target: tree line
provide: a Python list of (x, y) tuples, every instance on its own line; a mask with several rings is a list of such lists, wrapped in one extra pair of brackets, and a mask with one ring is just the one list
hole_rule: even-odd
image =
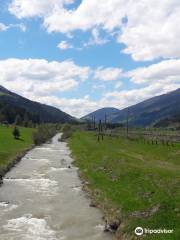
[(40, 119), (39, 115), (34, 113), (34, 114), (29, 112), (24, 109), (19, 107), (13, 107), (15, 108), (10, 107), (7, 103), (5, 106), (0, 103), (0, 121), (1, 123), (10, 124), (14, 124), (27, 127), (32, 127), (35, 125), (33, 124), (38, 124), (41, 122)]

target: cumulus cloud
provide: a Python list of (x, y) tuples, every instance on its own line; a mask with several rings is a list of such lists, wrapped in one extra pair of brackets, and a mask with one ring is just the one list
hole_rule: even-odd
[(147, 83), (152, 84), (157, 82), (161, 82), (164, 84), (168, 83), (169, 82), (178, 82), (180, 85), (180, 59), (172, 59), (170, 60), (165, 60), (155, 64), (153, 64), (147, 67), (138, 68), (129, 72), (127, 75), (131, 78), (131, 81), (137, 84)]
[(170, 0), (157, 1), (155, 0), (144, 0), (140, 1), (129, 1), (128, 5), (127, 16), (128, 22), (122, 28), (122, 34), (119, 33), (118, 42), (123, 43), (127, 46), (124, 51), (126, 54), (131, 54), (134, 60), (151, 60), (162, 57), (163, 58), (169, 58), (180, 57), (180, 47), (179, 43), (180, 33), (180, 28), (177, 24), (180, 14), (180, 2), (177, 0), (168, 1)]
[(74, 47), (66, 41), (61, 41), (58, 45), (57, 47), (62, 50), (70, 49)]
[(118, 68), (106, 68), (100, 67), (95, 71), (94, 75), (94, 79), (105, 81), (110, 81), (119, 80), (119, 79), (122, 75), (122, 69)]
[(180, 83), (171, 83), (164, 85), (161, 83), (154, 83), (156, 84), (149, 85), (145, 87), (137, 88), (129, 90), (125, 90), (110, 92), (106, 93), (103, 99), (103, 104), (105, 104), (108, 106), (113, 106), (122, 109), (129, 106), (133, 105), (150, 98), (156, 96), (175, 90), (180, 87)]
[[(27, 59), (23, 60), (19, 59), (8, 59), (6, 60), (0, 60), (0, 84), (30, 99), (55, 106), (75, 116), (80, 117), (85, 115), (90, 112), (103, 107), (116, 107), (120, 109), (140, 102), (151, 97), (165, 93), (176, 89), (180, 87), (180, 60), (168, 60), (142, 68), (138, 68), (127, 73), (126, 74), (135, 85), (134, 89), (124, 90), (118, 90), (122, 82), (116, 81), (122, 73), (122, 70), (118, 68), (99, 68), (94, 71), (88, 67), (82, 67), (77, 65), (71, 61), (58, 62), (56, 61), (49, 62), (43, 59)], [(102, 89), (107, 82), (108, 81), (114, 81), (115, 91), (102, 91), (101, 89), (102, 97), (98, 100), (94, 100), (87, 96), (79, 98), (68, 98), (62, 97), (62, 93), (76, 88), (82, 81), (89, 79), (92, 73), (99, 79), (103, 80)]]
[(101, 29), (108, 34), (112, 34), (116, 30), (117, 42), (122, 43), (125, 45), (124, 53), (131, 55), (134, 60), (139, 61), (151, 60), (159, 58), (175, 58), (180, 57), (180, 47), (179, 43), (180, 35), (180, 26), (178, 25), (180, 13), (180, 0), (165, 0), (161, 1), (153, 0), (143, 0), (139, 1), (133, 0), (90, 0), (83, 0), (76, 9), (72, 9), (66, 8), (66, 4), (74, 2), (70, 0), (45, 0), (41, 1), (31, 0), (13, 0), (9, 6), (9, 11), (19, 18), (28, 17), (33, 17), (37, 16), (42, 17), (44, 25), (48, 32), (59, 32), (67, 34), (71, 33), (72, 31), (79, 30), (85, 31), (89, 30), (94, 31), (94, 41), (101, 43), (97, 30), (92, 29)]
[(57, 9), (61, 7), (65, 4), (69, 4), (75, 2), (72, 0), (45, 0), (41, 1), (33, 0), (13, 0), (9, 5), (9, 11), (13, 14), (19, 19), (27, 17), (33, 17), (38, 16), (40, 17), (45, 16), (49, 14), (55, 9)]
[(83, 67), (77, 66), (74, 62), (70, 61), (58, 62), (57, 61), (49, 62), (43, 59), (28, 59), (24, 60), (16, 59), (9, 59), (5, 60), (0, 60), (0, 73), (1, 71), (0, 79), (0, 84), (12, 90), (21, 94), (26, 97), (32, 92), (34, 96), (41, 96), (52, 95), (57, 93), (66, 91), (74, 88), (78, 86), (79, 82), (87, 79), (89, 75), (89, 67)]
[[(38, 100), (45, 103), (51, 104), (75, 116), (81, 117), (91, 112), (100, 108), (107, 107), (115, 107), (121, 109), (138, 103), (149, 98), (172, 91), (180, 87), (180, 78), (171, 78), (172, 74), (171, 69), (172, 65), (169, 63), (173, 60), (163, 61), (159, 63), (143, 68), (139, 68), (127, 73), (131, 79), (137, 85), (133, 89), (125, 90), (118, 90), (121, 86), (122, 82), (115, 82), (115, 91), (107, 92), (103, 91), (103, 95), (100, 99), (95, 101), (90, 98), (86, 96), (83, 98), (71, 98), (73, 99), (60, 98), (56, 96), (39, 96)], [(179, 65), (177, 64), (173, 71), (178, 74), (179, 69)], [(136, 82), (136, 78), (141, 80), (141, 76), (143, 81)], [(160, 66), (165, 64), (166, 68), (160, 67)], [(93, 87), (97, 90), (98, 85)], [(146, 76), (143, 80), (143, 73)], [(36, 100), (37, 100), (37, 96), (34, 96)], [(141, 71), (143, 71), (142, 75), (141, 75)], [(146, 75), (144, 72), (146, 70)], [(101, 87), (104, 88), (104, 85)]]
[(172, 91), (180, 87), (180, 84), (173, 84), (163, 85), (159, 83), (156, 84), (147, 86), (148, 87), (143, 87), (130, 90), (125, 90), (110, 92), (106, 93), (100, 100), (96, 101), (95, 101), (90, 98), (74, 98), (70, 99), (53, 97), (47, 97), (39, 98), (39, 101), (51, 104), (77, 117), (81, 117), (91, 112), (104, 107), (115, 107), (121, 109), (138, 103), (149, 98)]
[(180, 88), (180, 59), (176, 59), (172, 60), (165, 60), (155, 64), (145, 67), (138, 68), (123, 74), (123, 76), (129, 77), (131, 82), (135, 84), (132, 89), (127, 89), (117, 90), (122, 86), (122, 82), (115, 82), (114, 89), (115, 87), (115, 91), (105, 92), (103, 96), (97, 103), (97, 109), (103, 107), (115, 107), (121, 109), (138, 103), (149, 98), (163, 94), (174, 90)]
[[(130, 77), (130, 81), (134, 83), (133, 89), (128, 90), (114, 91), (105, 93), (103, 102), (108, 105), (112, 105), (117, 107), (122, 108), (135, 104), (152, 97), (163, 94), (176, 89), (180, 88), (180, 59), (172, 60), (165, 60), (155, 64), (145, 67), (138, 68), (126, 73), (126, 77)], [(116, 89), (116, 84), (115, 87)]]
[(79, 117), (85, 116), (87, 114), (101, 108), (106, 107), (115, 107), (121, 109), (135, 104), (152, 97), (172, 91), (180, 87), (180, 84), (171, 84), (163, 86), (161, 85), (163, 84), (153, 84), (155, 85), (150, 85), (146, 87), (139, 88), (131, 90), (125, 90), (110, 92), (106, 93), (100, 100), (96, 101), (92, 100), (91, 98), (87, 98), (86, 96), (83, 98), (70, 98), (72, 99), (63, 98), (55, 96), (39, 96), (37, 99), (37, 96), (28, 96), (32, 99), (37, 100), (43, 103), (49, 104), (57, 107), (74, 116)]
[[(91, 112), (98, 108), (98, 102), (96, 102), (90, 99), (86, 96), (85, 96), (82, 98), (70, 98), (72, 99), (58, 97), (56, 96), (44, 96), (42, 97), (35, 97), (36, 101), (37, 100), (43, 103), (49, 104), (63, 110), (64, 111), (72, 115), (77, 117), (81, 117), (85, 115), (86, 113)], [(31, 99), (33, 99), (34, 97), (35, 96), (31, 96)]]
[(98, 2), (95, 0), (88, 1), (90, 0), (83, 0), (76, 10), (68, 10), (64, 8), (59, 8), (53, 9), (52, 13), (44, 18), (44, 25), (49, 32), (60, 32), (65, 33), (73, 31), (79, 29), (84, 31), (92, 29), (96, 27), (101, 27), (107, 30), (112, 30), (118, 26), (119, 27), (122, 25), (121, 20), (125, 14), (124, 7), (120, 7), (126, 5), (126, 0), (106, 0), (108, 1), (100, 0)]

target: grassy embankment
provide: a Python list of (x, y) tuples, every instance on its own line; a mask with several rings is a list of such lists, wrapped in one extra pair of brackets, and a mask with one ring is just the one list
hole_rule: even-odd
[(13, 135), (12, 134), (13, 127), (9, 126), (10, 127), (4, 126), (0, 126), (0, 174), (4, 168), (5, 169), (6, 169), (8, 165), (24, 152), (30, 148), (33, 144), (32, 134), (34, 130), (35, 129), (29, 128), (27, 128), (19, 127), (20, 133), (21, 135), (19, 140), (14, 139)]
[(178, 230), (180, 225), (180, 183), (179, 179), (180, 173), (180, 143), (175, 146), (149, 145), (142, 142), (137, 142), (124, 139), (117, 139), (109, 137), (105, 137), (104, 141), (98, 143), (94, 133), (79, 132), (75, 132), (69, 142), (76, 164), (80, 169), (81, 177), (89, 182), (88, 187), (91, 191), (93, 198), (98, 206), (103, 210), (108, 221), (112, 222), (118, 219), (121, 223), (116, 234), (118, 239), (124, 235), (124, 239), (136, 239), (134, 229), (139, 226), (151, 229), (174, 229), (174, 234), (163, 234), (147, 235), (145, 239), (150, 239), (175, 240), (180, 239), (180, 230)]

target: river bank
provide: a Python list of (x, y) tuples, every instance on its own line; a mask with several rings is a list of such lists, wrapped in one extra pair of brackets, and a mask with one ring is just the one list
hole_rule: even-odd
[(40, 145), (46, 142), (51, 139), (56, 133), (57, 135), (57, 127), (53, 124), (41, 124), (36, 128), (32, 128), (18, 127), (20, 133), (20, 137), (15, 139), (12, 133), (15, 126), (11, 125), (5, 126), (0, 125), (0, 184), (4, 183), (3, 182), (3, 176), (22, 159), (24, 155), (34, 147), (38, 145)]
[(179, 159), (180, 155), (178, 144), (173, 147), (148, 145), (142, 142), (135, 142), (124, 139), (115, 139), (107, 136), (103, 141), (98, 143), (94, 133), (80, 132), (75, 132), (68, 142), (76, 165), (79, 169), (80, 175), (84, 182), (84, 187), (89, 193), (93, 201), (92, 206), (98, 207), (103, 211), (108, 224), (115, 230), (117, 239), (135, 239), (134, 229), (138, 226), (151, 229), (174, 229), (173, 234), (169, 235), (157, 234), (159, 235), (140, 236), (143, 238), (154, 239), (155, 236), (158, 240), (171, 239), (178, 239), (180, 235), (179, 228), (179, 211), (180, 199), (179, 182), (178, 177), (180, 173)]
[(25, 155), (17, 166), (7, 173), (0, 191), (0, 239), (7, 240), (22, 240), (27, 239), (32, 240), (36, 239), (47, 240), (58, 240), (62, 239), (71, 240), (108, 240), (113, 239), (111, 235), (104, 233), (104, 222), (101, 213), (98, 209), (89, 207), (90, 202), (86, 195), (82, 189), (82, 184), (78, 176), (77, 168), (72, 165), (73, 160), (70, 155), (70, 151), (66, 143), (57, 141), (61, 135), (57, 135), (50, 142), (34, 148)]
[(32, 134), (34, 130), (35, 129), (29, 128), (27, 128), (19, 127), (21, 135), (19, 140), (15, 139), (14, 138), (12, 134), (13, 127), (11, 126), (0, 126), (0, 172), (1, 178), (14, 166), (18, 163), (25, 154), (34, 146), (32, 138)]
[(22, 152), (17, 154), (17, 156), (9, 160), (9, 162), (2, 167), (0, 169), (0, 185), (3, 184), (3, 178), (12, 168), (16, 166), (16, 164), (18, 164), (25, 155), (31, 150), (32, 150), (35, 145), (30, 146), (28, 149), (22, 151)]

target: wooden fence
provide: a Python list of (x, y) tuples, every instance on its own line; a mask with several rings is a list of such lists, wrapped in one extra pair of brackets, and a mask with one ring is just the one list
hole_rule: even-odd
[(175, 143), (180, 143), (180, 134), (176, 132), (170, 133), (169, 132), (165, 133), (164, 132), (162, 133), (159, 131), (141, 131), (133, 130), (128, 132), (128, 135), (126, 131), (111, 130), (107, 130), (103, 132), (105, 136), (109, 136), (119, 138), (117, 137), (128, 138), (129, 140), (140, 141), (144, 141), (145, 143), (154, 144), (172, 145)]

